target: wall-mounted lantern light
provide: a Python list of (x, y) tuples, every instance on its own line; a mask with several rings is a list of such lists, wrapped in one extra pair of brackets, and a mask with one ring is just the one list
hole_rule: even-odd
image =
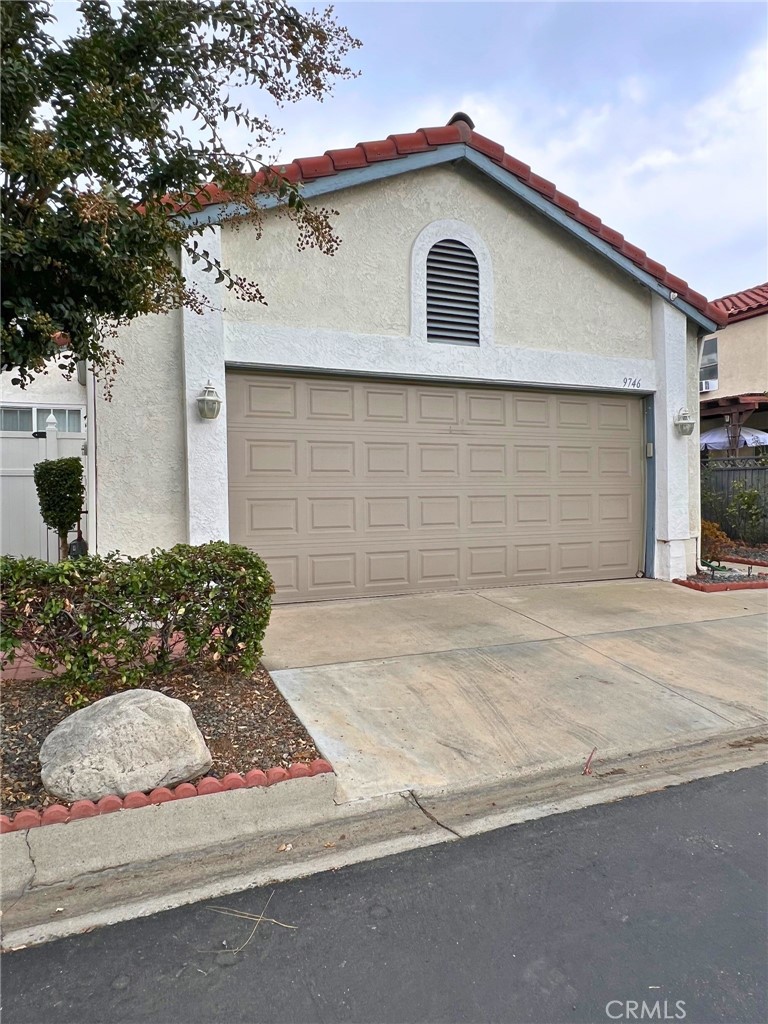
[(679, 433), (684, 436), (689, 436), (693, 433), (695, 426), (695, 422), (687, 408), (681, 408), (676, 415), (674, 419), (674, 423)]
[(212, 420), (217, 418), (221, 409), (222, 404), (222, 400), (209, 378), (207, 384), (197, 398), (197, 405), (201, 418), (207, 420)]

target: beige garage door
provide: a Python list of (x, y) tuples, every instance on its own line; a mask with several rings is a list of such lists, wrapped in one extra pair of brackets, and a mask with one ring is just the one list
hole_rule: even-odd
[(633, 577), (641, 566), (643, 525), (643, 443), (641, 398), (581, 393), (553, 393), (369, 380), (287, 377), (231, 372), (227, 387), (231, 540), (254, 549), (266, 559), (278, 588), (278, 601), (296, 601), (515, 584)]

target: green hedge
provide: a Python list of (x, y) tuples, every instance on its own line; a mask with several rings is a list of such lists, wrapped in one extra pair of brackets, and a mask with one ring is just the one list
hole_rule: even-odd
[(133, 558), (114, 553), (51, 564), (35, 559), (0, 558), (3, 587), (3, 626), (0, 649), (4, 663), (12, 663), (23, 651), (43, 671), (57, 674), (54, 680), (71, 692), (98, 693), (111, 679), (137, 686), (150, 675), (167, 671), (175, 657), (210, 665), (231, 665), (246, 673), (255, 670), (262, 653), (262, 641), (269, 621), (274, 584), (264, 562), (247, 548), (220, 542), (197, 546), (179, 545), (169, 550), (153, 550), (150, 555)]

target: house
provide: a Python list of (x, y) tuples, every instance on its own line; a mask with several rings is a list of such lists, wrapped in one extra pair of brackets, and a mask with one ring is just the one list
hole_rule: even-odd
[(748, 423), (749, 427), (768, 430), (768, 282), (718, 299), (714, 303), (727, 317), (727, 330), (704, 338), (699, 376), (701, 432), (725, 426), (740, 455), (754, 455), (756, 449), (738, 446), (737, 438), (739, 429)]
[[(59, 541), (56, 533), (47, 529), (40, 515), (38, 499), (33, 477), (34, 465), (44, 459), (74, 456), (84, 458), (86, 442), (86, 394), (85, 375), (66, 380), (53, 362), (45, 373), (36, 374), (33, 382), (23, 389), (11, 383), (12, 373), (4, 372), (0, 378), (0, 503), (2, 510), (0, 537), (0, 553), (57, 561)], [(87, 514), (81, 523), (87, 534)], [(48, 429), (54, 422), (55, 430)]]
[[(223, 538), (253, 547), (265, 557), (278, 585), (278, 601), (294, 601), (651, 575), (666, 580), (694, 571), (700, 530), (696, 417), (699, 342), (727, 320), (724, 312), (475, 129), (469, 117), (457, 113), (448, 124), (295, 161), (279, 171), (303, 183), (304, 195), (336, 209), (341, 248), (333, 258), (296, 247), (292, 226), (273, 210), (265, 215), (263, 237), (228, 222), (226, 197), (213, 194), (204, 210), (188, 215), (207, 225), (204, 246), (236, 273), (258, 281), (269, 305), (240, 302), (182, 255), (184, 273), (214, 303), (203, 315), (186, 309), (134, 322), (116, 341), (124, 361), (111, 402), (95, 401), (88, 444), (98, 462), (90, 540), (102, 551), (143, 552), (153, 547)], [(208, 382), (223, 402), (217, 419), (201, 418), (197, 399)]]

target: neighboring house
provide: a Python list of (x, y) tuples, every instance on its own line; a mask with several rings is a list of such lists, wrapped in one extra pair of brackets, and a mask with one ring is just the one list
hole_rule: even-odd
[[(51, 365), (47, 373), (36, 375), (34, 382), (24, 389), (10, 383), (14, 373), (4, 372), (0, 378), (0, 504), (2, 510), (0, 540), (0, 553), (56, 561), (58, 557), (58, 536), (47, 530), (42, 520), (33, 476), (34, 465), (47, 458), (76, 456), (83, 457), (86, 440), (86, 387), (75, 378), (67, 382), (55, 365)], [(46, 430), (51, 415), (55, 418), (56, 434)], [(87, 535), (87, 517), (83, 517), (83, 532)]]
[[(727, 329), (704, 339), (699, 377), (701, 431), (726, 426), (736, 448), (737, 431), (744, 425), (768, 431), (768, 282), (716, 300), (713, 304), (727, 316)], [(739, 455), (755, 455), (755, 449), (738, 447)], [(713, 456), (728, 454), (724, 452), (712, 452)]]
[[(183, 256), (184, 274), (216, 304), (202, 315), (186, 310), (134, 322), (117, 340), (122, 366), (111, 403), (96, 401), (88, 432), (98, 460), (95, 536), (100, 551), (144, 552), (153, 547), (223, 538), (250, 546), (264, 555), (278, 585), (278, 600), (291, 601), (652, 575), (667, 580), (695, 570), (699, 529), (699, 457), (695, 429), (699, 340), (726, 321), (722, 311), (490, 140), (460, 113), (449, 124), (296, 161), (280, 171), (304, 183), (304, 195), (338, 210), (339, 252), (332, 258), (296, 247), (294, 230), (286, 218), (266, 213), (263, 234), (227, 223), (227, 200), (218, 195), (194, 218), (208, 225), (204, 244), (234, 272), (259, 281), (269, 305), (241, 302)], [(201, 419), (196, 399), (209, 380), (224, 402), (218, 419)]]

